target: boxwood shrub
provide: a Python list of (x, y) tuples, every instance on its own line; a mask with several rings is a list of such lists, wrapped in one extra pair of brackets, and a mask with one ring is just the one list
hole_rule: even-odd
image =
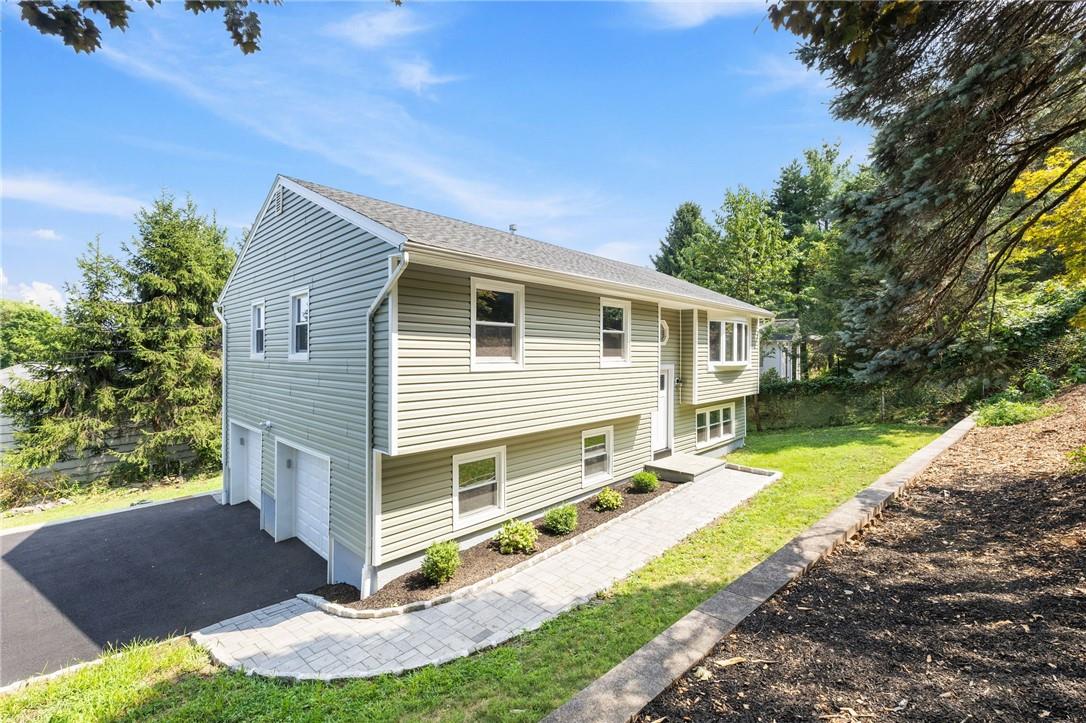
[(549, 510), (543, 517), (543, 528), (549, 533), (555, 535), (564, 535), (570, 533), (577, 528), (578, 520), (577, 509), (575, 505), (571, 504), (567, 504)]
[(527, 554), (535, 551), (539, 532), (531, 523), (523, 520), (510, 520), (504, 524), (495, 537), (500, 554), (511, 554), (520, 553)]
[(640, 493), (647, 493), (655, 491), (659, 486), (659, 481), (656, 474), (648, 471), (642, 471), (633, 475), (631, 479), (631, 485), (634, 491)]
[(608, 487), (601, 490), (597, 496), (594, 505), (597, 511), (603, 512), (617, 510), (623, 505), (623, 496), (616, 490)]
[(451, 580), (461, 564), (458, 542), (454, 541), (434, 542), (426, 549), (421, 568), (421, 573), (427, 580), (436, 585), (440, 585)]

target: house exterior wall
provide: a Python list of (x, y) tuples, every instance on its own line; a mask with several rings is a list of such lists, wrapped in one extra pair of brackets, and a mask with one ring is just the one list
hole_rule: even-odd
[[(746, 403), (746, 397), (722, 400), (698, 406), (690, 405), (681, 405), (677, 407), (674, 432), (674, 441), (672, 449), (674, 453), (701, 454), (711, 452), (722, 447), (726, 447), (737, 440), (742, 440), (746, 435), (747, 424)], [(724, 403), (734, 403), (735, 407), (734, 438), (723, 443), (710, 447), (696, 448), (696, 414), (698, 409), (710, 406), (717, 406)]]
[(651, 412), (656, 406), (656, 374), (659, 356), (657, 304), (631, 301), (630, 365), (600, 367), (600, 295), (532, 283), (524, 285), (523, 369), (473, 371), (470, 365), (471, 274), (410, 263), (397, 285), (398, 379), (396, 387), (397, 453), (408, 454), (551, 430)]
[(677, 406), (694, 404), (696, 389), (695, 363), (697, 339), (696, 335), (695, 312), (689, 309), (684, 309), (679, 311), (681, 340), (679, 349), (680, 357), (680, 366), (678, 370), (678, 376), (683, 382), (681, 388)]
[[(757, 393), (759, 382), (759, 367), (758, 354), (759, 344), (757, 319), (749, 316), (733, 315), (711, 316), (701, 309), (696, 314), (697, 323), (696, 376), (696, 396), (691, 403), (695, 405), (705, 405), (703, 403), (740, 397)], [(741, 368), (712, 368), (709, 363), (708, 336), (708, 322), (710, 318), (717, 319), (737, 319), (745, 321), (749, 324), (751, 339), (749, 364)]]
[[(330, 529), (333, 540), (360, 555), (365, 554), (368, 482), (365, 357), (368, 307), (388, 277), (388, 258), (395, 248), (304, 198), (284, 189), (281, 213), (275, 213), (272, 203), (253, 235), (221, 302), (228, 329), (225, 341), (227, 380), (225, 411), (227, 419), (258, 427), (268, 420), (272, 426), (262, 434), (262, 492), (269, 498), (275, 498), (276, 441), (302, 445), (330, 456)], [(307, 286), (310, 294), (309, 361), (288, 361), (289, 294)], [(250, 303), (261, 299), (265, 302), (266, 348), (263, 360), (250, 359)], [(378, 358), (376, 364), (387, 366), (387, 359)]]
[[(581, 487), (581, 431), (613, 425), (612, 481), (622, 480), (641, 470), (651, 456), (651, 435), (650, 414), (645, 414), (566, 427), (493, 441), (385, 458), (381, 466), (380, 562), (385, 564), (421, 551), (436, 540), (464, 537), (499, 526), (503, 520), (530, 515), (545, 508), (591, 492), (601, 486)], [(506, 447), (505, 510), (500, 517), (453, 531), (453, 455), (494, 447), (499, 444)]]

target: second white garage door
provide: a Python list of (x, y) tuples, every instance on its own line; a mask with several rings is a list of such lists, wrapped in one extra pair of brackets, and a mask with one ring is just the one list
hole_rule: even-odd
[(295, 502), (296, 506), (294, 532), (299, 539), (327, 560), (328, 552), (329, 504), (329, 464), (326, 459), (295, 449)]

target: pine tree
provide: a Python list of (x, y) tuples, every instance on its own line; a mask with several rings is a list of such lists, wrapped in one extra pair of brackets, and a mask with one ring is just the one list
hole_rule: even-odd
[(686, 247), (698, 236), (709, 237), (713, 230), (705, 220), (700, 205), (689, 201), (681, 204), (676, 210), (668, 227), (665, 237), (660, 243), (660, 254), (651, 258), (657, 271), (674, 276), (679, 276), (681, 271), (681, 258)]
[(80, 283), (66, 286), (67, 300), (62, 316), (64, 325), (56, 345), (47, 348), (43, 357), (30, 365), (31, 379), (16, 382), (0, 395), (0, 409), (13, 420), (18, 448), (4, 456), (4, 465), (11, 468), (29, 470), (48, 466), (65, 459), (108, 452), (116, 430), (125, 428), (125, 417), (117, 399), (125, 385), (125, 373), (130, 363), (127, 331), (129, 306), (122, 298), (121, 271), (116, 259), (101, 252), (99, 243), (95, 241), (77, 261), (82, 277)]
[(128, 386), (121, 399), (131, 423), (140, 430), (140, 443), (124, 459), (150, 473), (163, 473), (175, 458), (177, 449), (191, 449), (202, 463), (214, 463), (219, 457), (221, 352), (220, 327), (212, 309), (235, 260), (225, 229), (199, 214), (191, 199), (179, 206), (171, 196), (165, 194), (137, 215), (138, 234), (125, 248), (128, 256), (123, 278), (133, 305), (129, 331), (133, 352)]

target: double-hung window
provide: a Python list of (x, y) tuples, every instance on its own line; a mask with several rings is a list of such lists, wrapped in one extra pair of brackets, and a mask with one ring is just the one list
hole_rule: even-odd
[(252, 303), (251, 308), (251, 341), (250, 356), (254, 359), (263, 359), (265, 352), (265, 305), (263, 301), (257, 301)]
[(505, 446), (453, 456), (453, 493), (454, 529), (460, 529), (502, 514), (504, 510)]
[(630, 302), (624, 300), (601, 298), (600, 303), (601, 365), (623, 365), (628, 363), (630, 358)]
[(310, 344), (309, 324), (310, 302), (308, 290), (299, 290), (290, 295), (290, 320), (289, 349), (288, 358), (292, 360), (308, 360)]
[(613, 427), (604, 427), (583, 431), (581, 437), (582, 459), (582, 487), (588, 487), (599, 485), (612, 480), (612, 451)]
[(736, 320), (709, 320), (708, 324), (709, 350), (709, 364), (742, 366), (749, 363), (751, 339), (748, 322)]
[(471, 284), (471, 361), (472, 369), (507, 368), (520, 366), (522, 362), (523, 336), (523, 286), (484, 279), (473, 278)]
[(717, 444), (734, 438), (734, 403), (702, 409), (696, 411), (696, 447), (703, 447)]

